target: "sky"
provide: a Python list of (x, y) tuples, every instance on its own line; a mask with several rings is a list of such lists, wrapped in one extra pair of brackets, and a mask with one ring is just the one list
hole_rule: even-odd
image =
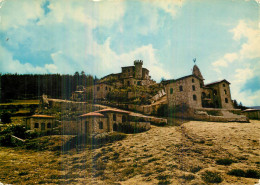
[(121, 72), (121, 67), (132, 65), (134, 60), (143, 60), (145, 68), (149, 70), (152, 78), (158, 82), (162, 79), (175, 79), (192, 73), (193, 59), (196, 58), (196, 63), (205, 79), (205, 84), (224, 79), (231, 83), (231, 92), (232, 98), (248, 106), (260, 105), (260, 33), (259, 10), (260, 4), (258, 0), (152, 0), (29, 0), (0, 0), (0, 73), (39, 74), (72, 74), (83, 71), (87, 74), (95, 75), (100, 78), (108, 74)]

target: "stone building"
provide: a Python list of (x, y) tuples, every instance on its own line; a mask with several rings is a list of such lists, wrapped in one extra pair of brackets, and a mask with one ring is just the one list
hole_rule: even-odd
[(90, 134), (97, 133), (110, 132), (117, 131), (118, 129), (118, 125), (127, 122), (129, 117), (129, 113), (130, 112), (117, 109), (103, 109), (101, 110), (84, 114), (80, 116), (80, 133), (83, 134)]
[(33, 115), (33, 116), (26, 118), (26, 128), (31, 130), (38, 131), (43, 131), (52, 130), (54, 126), (54, 119), (56, 119), (52, 116), (46, 115)]
[(108, 75), (102, 78), (101, 81), (109, 81), (114, 83), (115, 82), (120, 82), (116, 85), (128, 86), (133, 85), (144, 85), (146, 86), (151, 85), (156, 83), (155, 81), (151, 79), (151, 76), (149, 76), (149, 70), (145, 68), (141, 67), (143, 66), (143, 61), (141, 60), (135, 60), (134, 62), (134, 66), (130, 66), (122, 67), (122, 69), (121, 73), (113, 74)]
[[(119, 131), (119, 128), (124, 125), (131, 125), (137, 128), (142, 128), (146, 130), (150, 130), (150, 122), (144, 122), (146, 121), (140, 122), (141, 121), (135, 122), (131, 120), (133, 116), (134, 115), (130, 115), (130, 112), (118, 109), (106, 108), (108, 109), (104, 109), (97, 111), (84, 114), (79, 117), (80, 119), (78, 127), (79, 129), (79, 133), (83, 135), (99, 134), (101, 133)], [(137, 117), (139, 116), (135, 116), (133, 117)]]
[(115, 88), (125, 87), (132, 86), (148, 86), (156, 83), (155, 81), (151, 79), (151, 76), (149, 76), (149, 70), (145, 68), (141, 67), (143, 66), (143, 61), (139, 60), (135, 60), (134, 62), (134, 66), (130, 66), (122, 67), (122, 69), (121, 73), (111, 74), (108, 75), (102, 78), (92, 86), (86, 87), (80, 90), (79, 89), (76, 91), (72, 93), (72, 95), (71, 99), (75, 101), (82, 101), (94, 98), (92, 99), (98, 100), (102, 100), (106, 98), (107, 94)]
[(229, 88), (230, 83), (226, 80), (219, 81), (204, 85), (204, 79), (197, 65), (194, 65), (192, 74), (187, 76), (182, 77), (178, 79), (174, 79), (165, 81), (164, 82), (166, 89), (167, 98), (169, 107), (173, 107), (177, 105), (182, 105), (184, 104), (191, 108), (214, 108), (233, 109), (233, 104), (231, 99), (230, 86)]
[(106, 97), (108, 93), (109, 92), (115, 88), (110, 84), (106, 82), (102, 82), (104, 83), (98, 83), (94, 85), (94, 89), (93, 94), (94, 99), (102, 99), (106, 98)]

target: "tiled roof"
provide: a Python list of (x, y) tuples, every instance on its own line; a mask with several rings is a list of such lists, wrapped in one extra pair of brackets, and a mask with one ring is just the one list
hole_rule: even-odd
[(129, 114), (130, 112), (118, 109), (114, 109), (109, 108), (105, 109), (104, 109), (96, 111), (94, 112), (113, 112), (124, 113)]
[(231, 83), (224, 79), (219, 81), (218, 81), (207, 84), (204, 86), (208, 86), (220, 83), (225, 81), (225, 82), (229, 84)]
[(202, 80), (200, 78), (194, 75), (189, 75), (176, 79), (166, 80), (161, 83), (166, 84), (178, 81), (189, 77), (194, 77), (200, 80)]
[(37, 118), (55, 118), (53, 116), (45, 115), (33, 115), (30, 117)]
[(104, 117), (104, 115), (97, 112), (89, 112), (91, 113), (84, 114), (79, 117)]

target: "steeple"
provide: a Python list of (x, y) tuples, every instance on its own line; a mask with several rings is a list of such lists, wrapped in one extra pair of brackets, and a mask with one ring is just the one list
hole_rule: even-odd
[(193, 58), (194, 64), (192, 74), (196, 76), (202, 80), (204, 80), (204, 79), (198, 67), (195, 63), (196, 61), (196, 57), (194, 60)]

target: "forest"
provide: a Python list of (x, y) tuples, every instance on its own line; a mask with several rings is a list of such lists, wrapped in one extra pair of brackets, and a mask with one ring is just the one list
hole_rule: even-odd
[(65, 74), (8, 74), (0, 75), (0, 102), (4, 103), (5, 102), (10, 102), (11, 100), (18, 99), (22, 100), (23, 99), (37, 99), (43, 94), (49, 95), (47, 96), (51, 98), (69, 99), (73, 91), (75, 91), (78, 85), (89, 86), (93, 85), (98, 79), (90, 75), (86, 75), (83, 70), (81, 73), (77, 72), (73, 75)]

